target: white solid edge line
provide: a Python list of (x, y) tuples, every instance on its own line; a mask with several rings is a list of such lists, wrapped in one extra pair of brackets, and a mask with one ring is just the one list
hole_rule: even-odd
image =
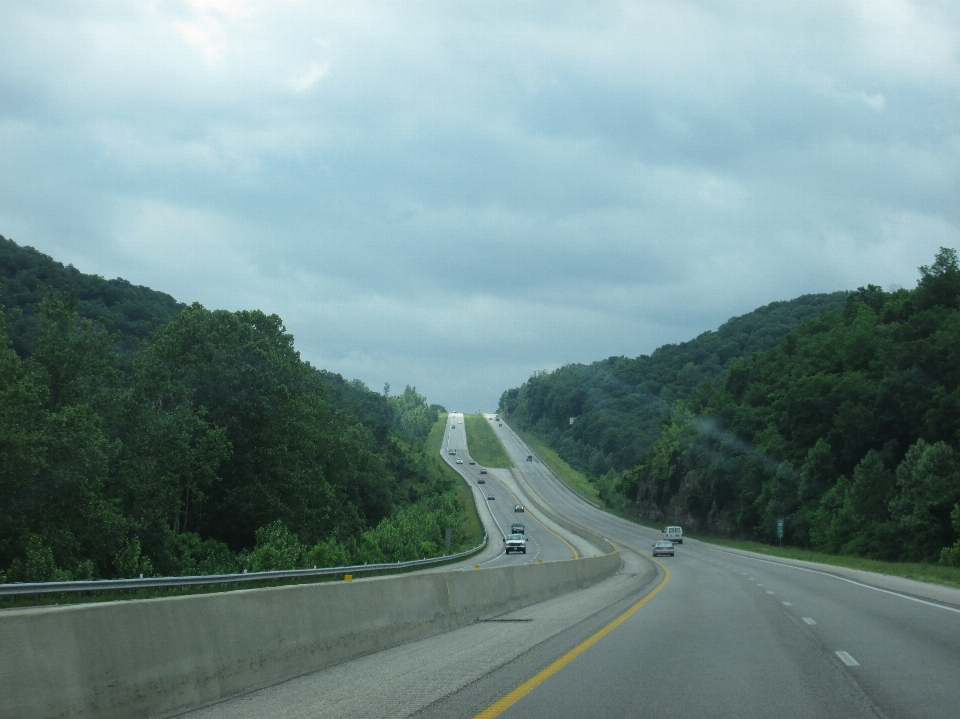
[(814, 573), (833, 578), (859, 586), (905, 599), (956, 613), (960, 613), (960, 608), (952, 607), (893, 591), (877, 587), (824, 571), (811, 569), (760, 558), (743, 555), (716, 549), (710, 548), (713, 551), (717, 551), (752, 560), (775, 564), (778, 566)]
[(855, 659), (846, 651), (839, 650), (834, 653), (842, 660), (846, 666), (860, 666), (859, 662)]

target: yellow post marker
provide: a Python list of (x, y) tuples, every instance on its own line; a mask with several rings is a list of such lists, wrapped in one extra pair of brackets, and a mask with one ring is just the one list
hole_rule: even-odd
[(344, 577), (344, 581), (348, 581), (346, 582), (352, 581), (353, 577), (353, 576), (349, 574), (345, 574)]
[(479, 564), (475, 564), (474, 567), (475, 569), (479, 569), (480, 567), (480, 565)]
[(542, 563), (543, 560), (542, 559), (538, 559), (538, 563)]

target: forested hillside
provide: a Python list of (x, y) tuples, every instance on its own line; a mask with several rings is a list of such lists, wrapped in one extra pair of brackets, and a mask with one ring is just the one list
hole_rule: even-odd
[[(160, 293), (82, 274), (5, 240), (0, 295), (6, 303), (0, 316), (0, 582), (213, 572), (400, 560), (443, 553), (443, 528), (452, 527), (454, 546), (460, 543), (462, 505), (423, 443), (439, 412), (411, 387), (393, 398), (303, 362), (279, 317), (256, 311), (210, 311), (199, 305), (183, 307)], [(15, 347), (8, 329), (19, 324)]]
[(598, 478), (610, 471), (620, 472), (634, 465), (658, 438), (663, 418), (670, 415), (672, 404), (689, 396), (700, 384), (721, 379), (736, 361), (774, 346), (789, 332), (825, 309), (841, 309), (848, 293), (806, 295), (788, 302), (776, 302), (728, 321), (717, 330), (706, 332), (686, 343), (663, 346), (651, 354), (635, 358), (613, 357), (589, 365), (571, 364), (552, 372), (537, 373), (519, 388), (506, 391), (500, 401), (500, 411), (519, 427), (536, 433), (568, 463)]
[(785, 543), (880, 559), (933, 561), (960, 566), (960, 271), (955, 250), (943, 247), (930, 266), (921, 267), (917, 288), (887, 292), (873, 285), (851, 292), (842, 310), (827, 310), (783, 337), (775, 347), (733, 364), (722, 381), (704, 383), (670, 408), (653, 443), (630, 469), (606, 478), (607, 499), (651, 519), (683, 522), (687, 527), (774, 541), (777, 518), (785, 519)]
[(39, 306), (45, 295), (45, 288), (53, 288), (64, 293), (74, 292), (76, 296), (76, 310), (80, 317), (97, 321), (119, 336), (114, 349), (124, 355), (132, 355), (139, 340), (146, 339), (161, 325), (169, 321), (185, 307), (169, 295), (119, 279), (107, 280), (99, 276), (82, 273), (72, 266), (65, 266), (31, 247), (22, 247), (0, 235), (0, 307), (6, 308), (8, 337), (15, 351), (22, 357), (26, 356), (37, 339), (39, 322)]

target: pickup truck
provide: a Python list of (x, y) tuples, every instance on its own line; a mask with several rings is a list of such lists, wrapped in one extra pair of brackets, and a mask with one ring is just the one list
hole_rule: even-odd
[(510, 534), (504, 539), (505, 547), (505, 553), (517, 552), (526, 553), (526, 537), (522, 534)]

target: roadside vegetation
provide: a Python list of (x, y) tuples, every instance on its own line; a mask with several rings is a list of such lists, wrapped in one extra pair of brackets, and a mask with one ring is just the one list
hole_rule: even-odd
[(453, 470), (442, 458), (442, 445), (445, 429), (448, 422), (448, 414), (441, 413), (438, 420), (433, 426), (426, 440), (428, 451), (448, 480), (455, 485), (457, 498), (464, 508), (461, 525), (462, 541), (465, 549), (477, 545), (482, 541), (485, 532), (477, 510), (472, 490), (458, 473)]
[(480, 466), (495, 468), (510, 468), (513, 464), (490, 425), (490, 421), (481, 414), (464, 414), (464, 421), (470, 457), (476, 461)]
[(776, 544), (777, 520), (784, 520), (783, 544), (823, 555), (946, 567), (960, 567), (960, 328), (960, 270), (955, 249), (941, 248), (931, 265), (921, 267), (916, 288), (884, 290), (872, 284), (849, 293), (805, 297), (759, 309), (689, 343), (661, 348), (648, 357), (617, 358), (540, 373), (501, 397), (500, 412), (515, 426), (532, 433), (589, 478), (606, 504), (655, 523), (679, 523), (693, 533)]
[(605, 506), (595, 483), (591, 482), (585, 474), (574, 469), (559, 456), (556, 451), (544, 444), (535, 434), (510, 426), (513, 430), (561, 480), (573, 491), (594, 504)]
[(473, 546), (464, 536), (464, 506), (458, 486), (425, 443), (442, 410), (409, 386), (397, 396), (374, 391), (302, 361), (279, 316), (253, 311), (211, 311), (198, 304), (183, 306), (154, 291), (79, 273), (0, 237), (0, 296), (7, 302), (0, 313), (0, 582), (37, 581), (222, 573), (408, 560), (445, 554), (444, 529), (452, 528), (452, 551)]

